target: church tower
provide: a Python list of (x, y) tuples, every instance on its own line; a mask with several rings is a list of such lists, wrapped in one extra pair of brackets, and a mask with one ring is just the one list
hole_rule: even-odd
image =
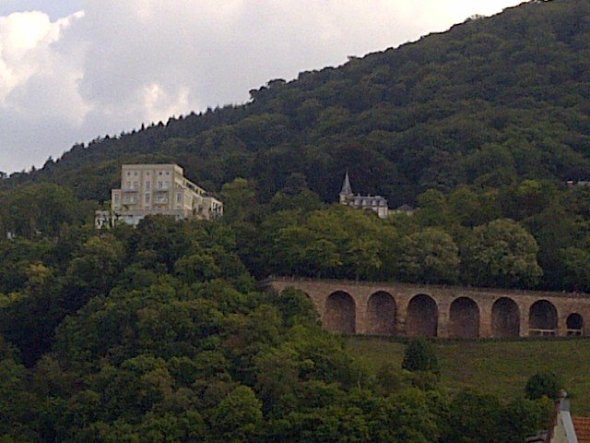
[(353, 194), (349, 178), (348, 171), (346, 171), (344, 181), (339, 195), (340, 197), (340, 203), (342, 204), (346, 204), (349, 199), (353, 197)]
[(351, 207), (364, 210), (371, 210), (377, 213), (380, 218), (387, 218), (389, 209), (388, 210), (387, 200), (381, 196), (370, 196), (354, 195), (350, 183), (348, 171), (346, 171), (343, 184), (339, 195), (340, 203), (341, 204)]

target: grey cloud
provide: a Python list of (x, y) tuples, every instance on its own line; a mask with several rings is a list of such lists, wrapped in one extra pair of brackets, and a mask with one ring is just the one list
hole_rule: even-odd
[(519, 2), (514, 0), (491, 0), (479, 3), (472, 0), (426, 0), (422, 3), (403, 0), (376, 0), (368, 3), (355, 0), (166, 0), (89, 0), (81, 3), (85, 15), (63, 31), (60, 40), (45, 48), (49, 62), (44, 68), (54, 72), (36, 74), (11, 94), (8, 101), (0, 106), (0, 161), (0, 169), (20, 169), (31, 164), (41, 165), (48, 155), (58, 155), (76, 142), (136, 128), (141, 124), (218, 105), (245, 102), (249, 91), (274, 78), (293, 79), (300, 71), (344, 63), (348, 55), (358, 55), (395, 46), (431, 31), (440, 31), (478, 11), (490, 12), (490, 4), (494, 3), (496, 11)]

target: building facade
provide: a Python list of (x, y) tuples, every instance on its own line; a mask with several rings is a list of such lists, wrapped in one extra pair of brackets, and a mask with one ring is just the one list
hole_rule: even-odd
[(97, 211), (96, 218), (96, 224), (97, 228), (122, 222), (132, 225), (137, 225), (146, 215), (163, 215), (172, 216), (178, 220), (194, 218), (209, 220), (219, 218), (223, 213), (223, 203), (210, 195), (202, 188), (193, 183), (184, 177), (182, 168), (175, 164), (128, 164), (121, 167), (121, 188), (111, 190), (111, 211)]
[(359, 209), (369, 209), (377, 213), (380, 218), (384, 219), (388, 217), (389, 211), (387, 200), (381, 196), (368, 196), (354, 195), (350, 183), (348, 172), (346, 172), (342, 188), (339, 195), (341, 204)]

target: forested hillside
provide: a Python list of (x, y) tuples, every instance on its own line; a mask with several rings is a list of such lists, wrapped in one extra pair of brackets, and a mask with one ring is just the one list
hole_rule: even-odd
[[(492, 395), (468, 391), (449, 394), (440, 384), (435, 365), (402, 370), (399, 364), (387, 363), (372, 371), (347, 352), (340, 339), (322, 330), (311, 302), (301, 293), (289, 289), (280, 295), (256, 292), (254, 281), (236, 254), (237, 235), (221, 223), (181, 222), (154, 216), (135, 228), (121, 226), (99, 236), (90, 228), (65, 230), (56, 242), (18, 239), (3, 245), (0, 308), (0, 441), (11, 442), (278, 442), (357, 442), (450, 443), (476, 441), (483, 429), (490, 443), (521, 443), (526, 436), (547, 425), (552, 402), (546, 399), (525, 399), (524, 387), (512, 397), (500, 399)], [(465, 413), (478, 417), (466, 424)]]
[[(301, 293), (267, 294), (257, 291), (256, 280), (273, 274), (521, 288), (590, 291), (590, 186), (582, 181), (590, 178), (590, 8), (589, 0), (531, 2), (490, 18), (474, 18), (446, 32), (350, 61), (341, 67), (303, 73), (295, 81), (274, 80), (251, 94), (251, 102), (176, 118), (130, 133), (96, 139), (31, 172), (14, 174), (0, 183), (0, 441), (81, 441), (120, 442), (157, 441), (414, 442), (517, 442), (546, 423), (547, 401), (524, 400), (524, 391), (507, 400), (471, 392), (450, 393), (440, 386), (436, 370), (410, 372), (388, 363), (374, 371), (348, 353), (339, 339), (322, 331), (309, 301)], [(98, 233), (92, 224), (94, 210), (108, 203), (110, 189), (118, 185), (120, 164), (136, 162), (178, 162), (190, 179), (215, 192), (225, 204), (225, 217), (215, 222), (147, 217), (135, 230), (125, 225)], [(397, 213), (383, 221), (374, 214), (334, 204), (346, 169), (356, 192), (385, 195), (393, 208), (407, 202), (417, 208), (414, 214)]]
[[(35, 172), (13, 174), (0, 184), (0, 441), (95, 442), (365, 442), (450, 443), (463, 442), (516, 443), (547, 424), (550, 399), (524, 399), (524, 386), (509, 399), (472, 391), (448, 392), (441, 384), (437, 368), (400, 367), (386, 358), (381, 368), (368, 367), (347, 352), (341, 340), (322, 331), (310, 301), (300, 292), (259, 293), (255, 280), (273, 274), (505, 287), (590, 291), (590, 185), (565, 181), (590, 179), (590, 2), (586, 0), (531, 2), (491, 18), (477, 18), (399, 48), (352, 59), (342, 67), (302, 73), (293, 81), (274, 80), (251, 94), (251, 102), (176, 118), (136, 131), (80, 144)], [(214, 222), (147, 217), (136, 229), (122, 226), (96, 232), (91, 218), (117, 184), (121, 163), (170, 161), (181, 165), (190, 179), (215, 192), (225, 204), (225, 217)], [(349, 170), (354, 191), (385, 195), (393, 208), (407, 202), (418, 208), (414, 214), (397, 213), (382, 221), (373, 213), (334, 205), (345, 170)]]
[[(109, 199), (109, 190), (117, 185), (120, 165), (125, 162), (175, 162), (184, 167), (188, 177), (225, 199), (228, 223), (240, 222), (240, 256), (254, 275), (261, 278), (269, 273), (400, 280), (574, 290), (590, 290), (589, 188), (583, 184), (566, 187), (566, 180), (590, 180), (590, 3), (586, 0), (556, 0), (527, 3), (490, 18), (473, 18), (444, 33), (427, 36), (417, 42), (352, 60), (341, 67), (301, 73), (294, 81), (273, 80), (252, 93), (251, 102), (177, 118), (117, 137), (105, 137), (73, 148), (59, 160), (49, 160), (42, 169), (3, 180), (0, 195), (0, 231), (32, 238), (58, 234), (60, 224), (88, 222), (96, 205)], [(345, 169), (349, 171), (355, 192), (384, 195), (394, 208), (405, 202), (420, 208), (413, 221), (400, 216), (369, 229), (361, 223), (345, 232), (319, 227), (319, 223), (341, 223), (342, 217), (307, 217), (307, 212), (335, 201)], [(277, 263), (280, 253), (290, 255)], [(506, 245), (500, 252), (491, 246)], [(299, 227), (289, 230), (295, 220)]]
[(9, 186), (22, 181), (51, 181), (71, 187), (81, 199), (108, 200), (110, 186), (116, 179), (117, 165), (124, 161), (177, 161), (194, 179), (213, 190), (239, 176), (254, 180), (262, 201), (268, 201), (292, 173), (304, 173), (310, 188), (328, 202), (333, 200), (345, 169), (349, 169), (356, 191), (382, 194), (395, 206), (414, 202), (418, 195), (431, 187), (446, 192), (463, 183), (483, 189), (511, 185), (525, 178), (549, 180), (558, 183), (571, 179), (590, 179), (590, 102), (590, 6), (587, 0), (556, 0), (548, 2), (532, 2), (490, 18), (474, 18), (443, 33), (428, 36), (414, 43), (351, 60), (341, 67), (301, 73), (295, 81), (272, 80), (258, 90), (252, 90), (250, 103), (190, 115), (127, 134), (102, 138), (75, 147), (56, 162), (49, 161), (42, 170), (21, 177), (20, 173), (4, 184)]

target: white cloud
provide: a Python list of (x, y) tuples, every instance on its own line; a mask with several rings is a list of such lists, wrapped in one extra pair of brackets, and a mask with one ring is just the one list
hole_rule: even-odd
[(4, 101), (9, 93), (15, 88), (26, 81), (43, 67), (43, 62), (47, 57), (46, 51), (48, 46), (59, 38), (60, 23), (51, 23), (47, 14), (39, 12), (30, 12), (28, 13), (15, 13), (5, 17), (0, 17), (0, 101)]
[(429, 32), (441, 31), (475, 13), (490, 14), (520, 2), (513, 0), (425, 0), (418, 2), (403, 0), (375, 0), (368, 2), (352, 0), (88, 0), (83, 3), (83, 11), (54, 21), (44, 12), (16, 13), (0, 18), (0, 170), (13, 170), (41, 163), (50, 155), (57, 156), (75, 142), (132, 129), (142, 122), (165, 120), (170, 116), (201, 110), (206, 107), (246, 101), (249, 91), (274, 78), (294, 78), (299, 71), (344, 63), (347, 55), (358, 55), (395, 46)]

